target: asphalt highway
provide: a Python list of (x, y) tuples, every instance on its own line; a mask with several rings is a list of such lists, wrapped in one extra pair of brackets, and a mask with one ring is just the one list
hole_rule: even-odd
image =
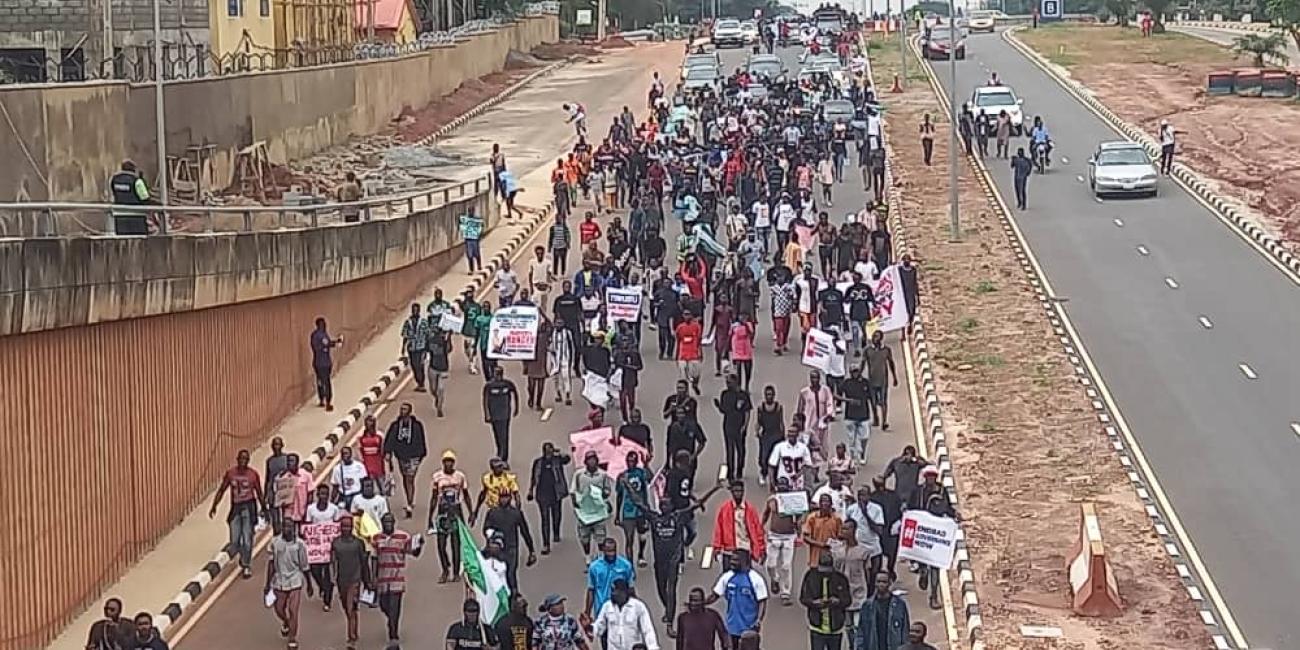
[[(1014, 215), (1076, 327), (1224, 598), (1252, 648), (1298, 648), (1292, 590), (1300, 581), (1300, 522), (1294, 516), (1294, 488), (1288, 477), (1300, 461), (1300, 410), (1296, 397), (1300, 350), (1293, 340), (1300, 323), (1300, 280), (1283, 273), (1171, 180), (1162, 179), (1158, 198), (1095, 201), (1086, 182), (1088, 160), (1099, 142), (1124, 139), (998, 35), (976, 35), (968, 40), (968, 60), (957, 62), (957, 103), (962, 103), (995, 72), (1023, 98), (1027, 125), (1035, 115), (1043, 116), (1055, 144), (1050, 171), (1030, 178), (1027, 210)], [(1001, 193), (1010, 205), (1014, 194), (1009, 164), (991, 159), (987, 163)], [(946, 90), (949, 82), (947, 61), (934, 65)], [(1011, 152), (1028, 140), (1014, 139)]]
[[(412, 402), (415, 414), (425, 424), (430, 452), (418, 484), (421, 491), (414, 520), (399, 520), (398, 526), (413, 533), (422, 532), (426, 517), (428, 480), (443, 449), (455, 449), (477, 497), (477, 483), (492, 452), (490, 429), (481, 419), (481, 377), (466, 374), (463, 354), (454, 356), (446, 417), (436, 418), (429, 394), (413, 392), (413, 384), (403, 383), (391, 403)], [(217, 592), (210, 603), (200, 605), (192, 625), (181, 623), (184, 634), (177, 647), (267, 649), (283, 647), (278, 622), (261, 601), (265, 556), (255, 559), (257, 578), (246, 581), (235, 579), (228, 589)], [(458, 618), (463, 585), (435, 583), (440, 571), (435, 548), (410, 563), (403, 619), (403, 648), (440, 648), (448, 626)], [(565, 506), (564, 540), (531, 568), (520, 567), (521, 590), (535, 606), (549, 592), (567, 595), (571, 614), (581, 611), (585, 585), (581, 553), (574, 536), (572, 507)], [(555, 403), (550, 388), (544, 413), (529, 412), (523, 406), (512, 427), (512, 464), (525, 489), (529, 464), (545, 440), (567, 448), (568, 434), (582, 427), (586, 408), (580, 397), (570, 408)], [(891, 428), (872, 435), (868, 467), (857, 472), (859, 486), (881, 472), (886, 461), (915, 440), (903, 352), (895, 337), (890, 337), (900, 376), (899, 387), (891, 389)], [(768, 383), (775, 386), (788, 414), (793, 412), (795, 394), (807, 381), (807, 369), (791, 356), (776, 357), (771, 352), (770, 305), (765, 291), (760, 307), (753, 391), (757, 396)], [(638, 399), (660, 450), (666, 426), (658, 411), (679, 375), (671, 362), (656, 360), (654, 331), (644, 330), (642, 352), (646, 364)], [(708, 486), (722, 462), (721, 419), (711, 402), (723, 388), (722, 380), (706, 371), (700, 399), (700, 419), (710, 440), (701, 463), (699, 485)], [(343, 648), (345, 621), (337, 606), (332, 613), (322, 613), (318, 599), (302, 602), (300, 642), (305, 649)], [(808, 647), (806, 615), (801, 605), (783, 607), (773, 599), (763, 629), (763, 645), (771, 649)], [(700, 540), (695, 545), (697, 561), (689, 565), (679, 583), (679, 602), (683, 602), (692, 586), (711, 588), (720, 568), (702, 569), (699, 561), (711, 537), (713, 517), (725, 494), (718, 494), (700, 520)], [(904, 571), (897, 587), (917, 594), (910, 599), (913, 619), (925, 621), (931, 629), (929, 642), (947, 649), (944, 613), (928, 610), (911, 574)], [(376, 650), (385, 646), (384, 617), (376, 610), (361, 611), (361, 649)], [(757, 441), (751, 438), (747, 473), (748, 499), (760, 508), (768, 490), (756, 484)], [(650, 569), (639, 569), (637, 585), (656, 620), (662, 613)], [(837, 188), (844, 206), (860, 206), (865, 197), (857, 179)], [(523, 507), (535, 537), (541, 542), (537, 508), (529, 502)], [(523, 398), (526, 387), (518, 364), (506, 364), (507, 376), (516, 382)], [(801, 549), (795, 556), (795, 581), (800, 579), (808, 559)], [(729, 50), (723, 55), (729, 69), (737, 65), (744, 55)], [(390, 408), (378, 422), (381, 432), (397, 413)], [(845, 439), (842, 425), (833, 427), (833, 442)], [(659, 627), (659, 642), (666, 648), (672, 643)], [(670, 217), (670, 243), (680, 230)], [(398, 509), (403, 501), (394, 496), (389, 502)], [(613, 411), (607, 421), (617, 424), (618, 416)], [(712, 356), (706, 356), (706, 369), (712, 370)], [(517, 262), (516, 268), (524, 278), (527, 271)], [(590, 209), (590, 203), (583, 202), (578, 210)], [(622, 547), (621, 531), (615, 535)]]
[[(1261, 35), (1257, 32), (1249, 32), (1242, 30), (1173, 24), (1167, 26), (1170, 31), (1184, 33), (1231, 49), (1238, 37), (1248, 34)], [(1284, 43), (1284, 50), (1288, 60), (1291, 64), (1300, 63), (1300, 50), (1288, 35)]]

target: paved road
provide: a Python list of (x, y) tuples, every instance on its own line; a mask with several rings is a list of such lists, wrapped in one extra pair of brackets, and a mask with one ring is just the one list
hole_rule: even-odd
[[(1252, 647), (1300, 648), (1300, 635), (1294, 630), (1291, 591), (1300, 580), (1300, 552), (1291, 541), (1300, 536), (1300, 522), (1283, 514), (1294, 511), (1294, 491), (1286, 478), (1300, 460), (1300, 408), (1295, 399), (1300, 350), (1293, 342), (1300, 315), (1297, 284), (1231, 232), (1205, 208), (1171, 182), (1162, 180), (1159, 198), (1095, 201), (1084, 181), (1088, 158), (1098, 142), (1121, 138), (995, 34), (969, 39), (967, 61), (958, 63), (958, 102), (962, 101), (995, 70), (1022, 95), (1027, 115), (1045, 115), (1056, 144), (1052, 170), (1029, 181), (1029, 211), (1017, 214), (1018, 221), (1076, 326)], [(1014, 195), (1009, 168), (991, 160), (992, 175), (1008, 202)], [(936, 67), (946, 88), (947, 62)]]
[[(1166, 27), (1171, 31), (1183, 33), (1230, 48), (1238, 37), (1245, 34), (1258, 33), (1224, 28), (1214, 28), (1198, 26), (1189, 26), (1174, 24), (1170, 24)], [(1295, 64), (1300, 63), (1300, 50), (1288, 36), (1285, 41), (1286, 53), (1290, 63)]]
[[(432, 455), (450, 447), (458, 452), (461, 466), (473, 480), (482, 472), (492, 451), (488, 427), (481, 421), (481, 378), (466, 375), (463, 356), (453, 360), (453, 380), (448, 395), (449, 408), (446, 419), (435, 418), (430, 397), (407, 386), (392, 401), (414, 403), (416, 414), (426, 425)], [(238, 647), (253, 650), (282, 647), (275, 618), (261, 604), (261, 572), (255, 580), (237, 581), (215, 601), (177, 645), (182, 648)], [(436, 553), (431, 550), (411, 565), (403, 624), (404, 647), (440, 648), (448, 625), (459, 617), (461, 585), (437, 585), (439, 569)], [(536, 604), (548, 591), (568, 594), (572, 613), (581, 607), (584, 580), (580, 551), (572, 536), (572, 511), (566, 512), (565, 541), (533, 568), (520, 568), (521, 590)], [(519, 458), (513, 463), (522, 474), (545, 440), (561, 444), (584, 422), (583, 407), (557, 407), (546, 422), (537, 414), (524, 412), (513, 426), (512, 454)], [(778, 387), (778, 396), (792, 413), (794, 394), (806, 380), (806, 370), (792, 357), (771, 355), (770, 328), (762, 315), (753, 384), (756, 392), (769, 383)], [(873, 436), (869, 466), (858, 475), (866, 478), (880, 472), (885, 461), (907, 444), (914, 444), (914, 430), (909, 407), (906, 375), (890, 397), (894, 410), (891, 429)], [(653, 333), (648, 331), (642, 350), (647, 365), (639, 397), (658, 444), (662, 444), (665, 426), (657, 410), (678, 376), (673, 365), (655, 360)], [(342, 648), (344, 639), (344, 619), (339, 612), (321, 613), (318, 601), (307, 601), (303, 607), (302, 647), (315, 649)], [(807, 647), (806, 616), (801, 606), (783, 607), (773, 604), (764, 627), (764, 646), (771, 648)], [(716, 469), (722, 461), (720, 418), (708, 403), (722, 390), (722, 380), (708, 375), (702, 384), (701, 419), (710, 438), (701, 467)], [(384, 647), (383, 615), (376, 611), (362, 611), (361, 647), (367, 650)], [(913, 616), (930, 624), (931, 642), (945, 649), (943, 613), (930, 611), (923, 603), (913, 605)], [(704, 571), (698, 564), (690, 565), (680, 582), (679, 599), (694, 585), (711, 586), (717, 570)], [(649, 569), (639, 570), (638, 582), (657, 619), (662, 610), (653, 589), (653, 575)], [(711, 518), (722, 497), (717, 496), (703, 524), (696, 552), (700, 555), (711, 534)], [(856, 183), (842, 192), (847, 205), (859, 205), (865, 196)], [(765, 493), (748, 470), (750, 499), (760, 499)], [(414, 531), (427, 518), (424, 502), (408, 526)], [(539, 515), (531, 504), (524, 508), (536, 535)], [(524, 388), (517, 364), (509, 364), (508, 375)], [(915, 591), (914, 576), (905, 572), (903, 587)], [(797, 576), (807, 559), (801, 550), (795, 559)], [(902, 349), (894, 342), (894, 353), (902, 372)], [(390, 411), (380, 421), (381, 431), (394, 414)], [(750, 459), (757, 455), (757, 443), (751, 440)], [(835, 440), (843, 440), (843, 431), (836, 427)], [(712, 472), (701, 469), (701, 480)], [(420, 488), (427, 489), (427, 473)], [(661, 632), (661, 643), (670, 643)]]

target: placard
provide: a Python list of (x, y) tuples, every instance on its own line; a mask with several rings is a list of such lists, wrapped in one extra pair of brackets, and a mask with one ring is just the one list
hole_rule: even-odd
[(593, 21), (592, 14), (594, 13), (589, 9), (576, 9), (575, 24), (579, 26), (584, 26), (591, 25)]
[(622, 288), (606, 288), (605, 293), (607, 319), (611, 322), (636, 322), (640, 317), (641, 307), (643, 298), (642, 289), (639, 285)]
[(951, 568), (954, 559), (958, 525), (952, 518), (936, 516), (922, 510), (907, 510), (902, 516), (897, 557), (900, 560), (910, 560), (926, 565), (946, 570)]
[(776, 499), (779, 513), (784, 516), (797, 516), (805, 514), (809, 511), (809, 502), (807, 493), (803, 491), (794, 491), (774, 494), (774, 498)]
[(295, 500), (298, 477), (293, 474), (284, 473), (274, 480), (274, 507), (284, 507), (290, 505)]
[(444, 331), (459, 333), (464, 331), (464, 317), (459, 315), (448, 312), (444, 312), (441, 316), (438, 326), (438, 328)]
[(830, 334), (819, 329), (811, 329), (806, 337), (801, 362), (805, 365), (826, 373), (831, 369), (833, 356), (835, 352), (835, 337)]
[(333, 540), (339, 536), (340, 526), (337, 522), (322, 522), (324, 523), (304, 524), (299, 527), (299, 534), (302, 538), (307, 549), (308, 563), (313, 564), (320, 564), (329, 563), (331, 558), (331, 545)]
[(526, 361), (534, 359), (536, 351), (536, 339), (540, 320), (539, 309), (534, 306), (512, 306), (495, 311), (490, 324), (487, 354), (489, 359)]

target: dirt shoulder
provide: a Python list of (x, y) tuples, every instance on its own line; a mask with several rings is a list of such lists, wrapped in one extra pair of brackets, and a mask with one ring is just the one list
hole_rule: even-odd
[(1181, 132), (1179, 159), (1219, 186), (1220, 193), (1254, 209), (1265, 221), (1259, 225), (1277, 236), (1293, 252), (1300, 251), (1300, 168), (1293, 153), (1300, 148), (1300, 105), (1293, 100), (1206, 95), (1206, 74), (1251, 65), (1249, 60), (1235, 58), (1229, 49), (1185, 34), (1167, 33), (1143, 39), (1137, 29), (1112, 26), (1059, 25), (1016, 33), (1018, 38), (1064, 68), (1125, 120), (1155, 134), (1161, 119), (1168, 119)]
[[(934, 360), (937, 385), (944, 412), (981, 607), (985, 645), (1002, 650), (1019, 648), (1184, 650), (1213, 647), (1209, 637), (1096, 418), (993, 209), (971, 169), (963, 161), (959, 191), (963, 233), (961, 242), (950, 242), (947, 200), (947, 122), (915, 59), (910, 59), (908, 89), (902, 94), (883, 93), (894, 175), (910, 252), (921, 261), (922, 317)], [(1068, 556), (1078, 531), (1079, 503), (1095, 501), (1126, 613), (1115, 620), (1076, 617), (1069, 609)], [(871, 51), (876, 81), (886, 90), (899, 68), (899, 52), (892, 46)], [(917, 128), (925, 112), (938, 119), (933, 166), (924, 166)], [(1021, 625), (1058, 626), (1064, 634), (1058, 639), (1024, 639)]]

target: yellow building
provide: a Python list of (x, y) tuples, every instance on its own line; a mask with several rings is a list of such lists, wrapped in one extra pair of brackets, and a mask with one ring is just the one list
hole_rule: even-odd
[(355, 27), (358, 40), (364, 41), (368, 39), (373, 12), (373, 22), (375, 41), (399, 44), (414, 42), (418, 37), (415, 9), (412, 0), (355, 0)]
[(209, 0), (209, 23), (211, 52), (220, 60), (228, 59), (227, 55), (268, 53), (275, 48), (275, 23), (273, 7), (274, 0)]

